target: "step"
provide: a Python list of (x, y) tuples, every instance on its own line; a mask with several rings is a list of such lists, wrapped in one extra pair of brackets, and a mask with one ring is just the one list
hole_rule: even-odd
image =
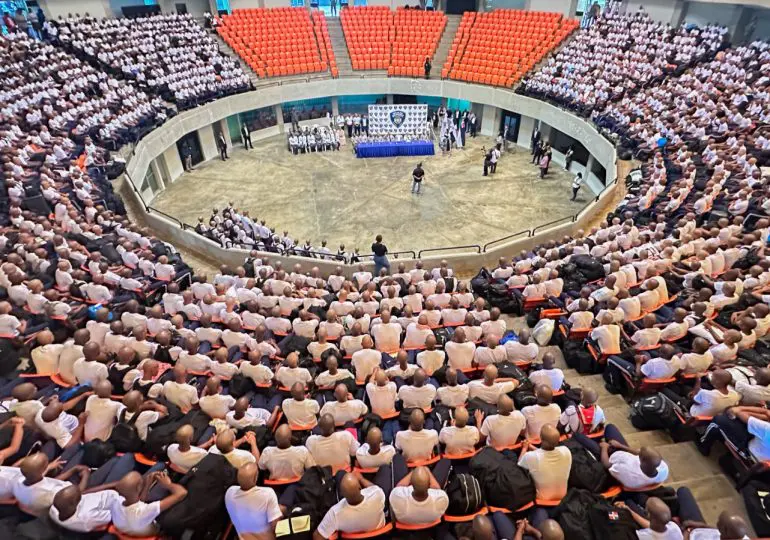
[(693, 442), (682, 442), (657, 446), (656, 449), (667, 463), (669, 466), (670, 473), (668, 481), (672, 483), (690, 481), (701, 478), (707, 478), (717, 475), (722, 475), (722, 471), (718, 463), (712, 458), (702, 455)]

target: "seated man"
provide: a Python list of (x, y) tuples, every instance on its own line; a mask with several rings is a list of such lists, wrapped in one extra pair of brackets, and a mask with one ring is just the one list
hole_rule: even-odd
[(176, 442), (168, 445), (166, 452), (170, 462), (180, 470), (186, 472), (199, 463), (207, 455), (209, 448), (216, 442), (216, 435), (214, 435), (207, 441), (199, 446), (192, 445), (192, 441), (194, 434), (194, 429), (192, 425), (187, 424), (178, 428), (175, 435)]
[(275, 491), (268, 487), (257, 486), (258, 470), (256, 464), (247, 464), (238, 469), (238, 486), (230, 486), (225, 495), (225, 504), (230, 518), (237, 533), (240, 538), (260, 537), (265, 534), (273, 535), (277, 523), (283, 516)]
[(305, 470), (316, 464), (310, 451), (304, 446), (292, 446), (291, 441), (292, 435), (290, 427), (284, 424), (278, 427), (275, 433), (276, 446), (268, 446), (264, 448), (258, 462), (259, 469), (268, 471), (269, 479), (280, 480), (286, 480), (301, 477)]
[(402, 403), (403, 409), (419, 408), (425, 410), (430, 409), (436, 396), (437, 390), (433, 385), (425, 383), (427, 378), (425, 372), (421, 369), (417, 369), (415, 372), (412, 385), (403, 385), (398, 391), (398, 398)]
[[(134, 536), (151, 536), (159, 533), (155, 520), (160, 514), (183, 500), (187, 495), (187, 490), (182, 486), (171, 481), (165, 472), (155, 472), (143, 477), (137, 472), (133, 471), (124, 476), (115, 486), (119, 496), (113, 503), (111, 507), (112, 522), (116, 529), (124, 534)], [(156, 482), (169, 493), (160, 500), (151, 502), (145, 501), (150, 486)]]
[(50, 464), (47, 456), (40, 451), (23, 459), (19, 467), (21, 475), (15, 478), (12, 489), (13, 497), (25, 513), (40, 516), (47, 514), (53, 502), (55, 494), (60, 490), (72, 484), (68, 480), (75, 474), (79, 475), (79, 487), (81, 491), (86, 489), (91, 471), (83, 465), (77, 465), (53, 478), (45, 476), (50, 470), (58, 468), (61, 464), (58, 460)]
[(619, 326), (613, 323), (612, 317), (609, 313), (605, 313), (600, 320), (600, 325), (592, 330), (589, 338), (598, 344), (599, 351), (601, 355), (612, 354), (618, 354), (621, 352), (620, 341), (621, 331)]
[(385, 519), (384, 510), (386, 499), (383, 489), (370, 482), (358, 473), (346, 473), (339, 482), (339, 492), (343, 499), (333, 506), (326, 514), (313, 535), (313, 540), (327, 540), (338, 532), (361, 532), (375, 530), (385, 526)]
[(305, 444), (316, 464), (322, 466), (330, 466), (335, 473), (341, 470), (350, 468), (350, 458), (356, 455), (359, 445), (355, 437), (347, 430), (335, 431), (335, 420), (330, 414), (322, 412), (318, 425), (320, 435), (310, 435)]
[(468, 384), (469, 392), (469, 398), (472, 400), (477, 398), (489, 404), (496, 404), (501, 395), (510, 393), (518, 387), (519, 383), (516, 379), (512, 381), (508, 380), (497, 381), (498, 371), (496, 365), (488, 365), (484, 370), (483, 379), (470, 381)]
[(439, 520), (447, 510), (449, 503), (448, 495), (427, 467), (416, 467), (399, 482), (390, 493), (389, 497), (390, 507), (396, 521), (400, 523), (416, 525), (429, 524)]
[(382, 466), (391, 464), (396, 451), (394, 447), (390, 444), (382, 445), (383, 435), (380, 429), (376, 427), (369, 428), (366, 438), (366, 442), (360, 446), (356, 452), (356, 461), (359, 467), (366, 468), (378, 468)]
[(689, 411), (691, 416), (715, 416), (722, 413), (729, 408), (738, 405), (741, 399), (740, 394), (730, 387), (732, 380), (731, 374), (727, 371), (722, 369), (714, 370), (710, 375), (710, 379), (713, 389), (705, 389), (701, 388), (701, 378), (697, 378), (695, 386), (693, 390), (693, 402)]
[(537, 359), (539, 352), (538, 346), (535, 342), (530, 342), (530, 331), (524, 328), (518, 335), (518, 341), (514, 340), (507, 341), (504, 345), (507, 355), (507, 360), (512, 363), (517, 364), (525, 363), (530, 364)]
[(521, 408), (521, 412), (526, 420), (528, 439), (536, 440), (543, 426), (548, 425), (555, 427), (558, 425), (561, 414), (561, 410), (557, 404), (552, 403), (553, 396), (551, 388), (543, 385), (535, 387), (535, 395), (537, 399), (537, 404)]
[(541, 444), (540, 448), (535, 448), (530, 442), (525, 442), (522, 448), (518, 463), (522, 467), (528, 470), (532, 476), (536, 489), (537, 498), (552, 501), (559, 501), (566, 495), (569, 476), (572, 463), (572, 455), (569, 449), (563, 446), (558, 446), (560, 435), (557, 429), (550, 425), (544, 425), (541, 430), (540, 435)]
[(62, 404), (56, 399), (50, 402), (45, 408), (39, 410), (35, 417), (35, 425), (46, 437), (55, 441), (59, 449), (63, 449), (78, 445), (80, 444), (83, 434), (88, 413), (82, 412), (77, 419), (69, 414), (64, 412)]
[(545, 385), (556, 391), (561, 389), (564, 382), (564, 374), (562, 370), (555, 367), (555, 358), (552, 352), (546, 352), (543, 357), (541, 369), (535, 369), (528, 375), (534, 385)]
[(338, 384), (335, 389), (334, 393), (336, 401), (328, 401), (320, 410), (321, 415), (329, 414), (333, 419), (337, 426), (341, 426), (355, 421), (367, 414), (368, 408), (360, 399), (349, 399), (348, 388), (343, 384)]
[[(247, 432), (243, 438), (236, 440), (234, 431), (230, 429), (226, 429), (218, 434), (216, 440), (216, 445), (209, 450), (210, 453), (223, 455), (231, 465), (237, 469), (241, 466), (247, 463), (254, 463), (258, 462), (260, 455), (256, 442), (256, 438), (253, 432)], [(251, 450), (247, 451), (239, 448), (243, 443), (248, 443)]]
[(406, 460), (412, 462), (422, 460), (426, 460), (433, 456), (439, 442), (438, 433), (434, 430), (428, 429), (424, 429), (425, 417), (424, 412), (420, 409), (416, 409), (411, 412), (409, 419), (409, 429), (405, 431), (400, 431), (396, 434), (395, 443), (396, 449), (400, 450)]
[(466, 404), (469, 396), (469, 389), (467, 384), (458, 384), (458, 372), (453, 368), (449, 368), (445, 370), (446, 385), (442, 386), (437, 389), (437, 397), (441, 404), (451, 408)]
[(559, 427), (560, 432), (565, 433), (572, 433), (579, 432), (587, 435), (599, 431), (604, 425), (606, 420), (602, 408), (597, 404), (598, 396), (597, 392), (590, 388), (582, 389), (576, 388), (581, 394), (581, 401), (578, 405), (571, 404), (565, 409), (560, 418)]
[[(447, 426), (442, 428), (439, 434), (439, 442), (444, 445), (446, 455), (459, 455), (473, 452), (480, 439), (479, 431), (477, 427), (467, 425), (469, 418), (469, 412), (463, 407), (456, 407), (454, 417), (454, 425)], [(481, 417), (481, 411), (477, 410), (476, 412), (477, 424)]]
[(283, 400), (281, 404), (281, 408), (290, 426), (294, 427), (305, 426), (314, 427), (316, 423), (316, 416), (320, 410), (320, 404), (314, 399), (307, 399), (303, 383), (297, 382), (291, 386), (291, 397)]
[(522, 413), (514, 410), (514, 401), (507, 395), (502, 395), (498, 398), (497, 405), (497, 414), (490, 415), (485, 418), (482, 414), (476, 422), (477, 426), (481, 424), (480, 430), (481, 438), (486, 440), (487, 445), (499, 449), (515, 445), (520, 435), (524, 430), (526, 426), (526, 419)]

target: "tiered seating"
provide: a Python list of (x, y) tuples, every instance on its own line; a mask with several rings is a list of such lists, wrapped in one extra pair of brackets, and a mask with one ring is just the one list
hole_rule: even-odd
[(511, 10), (495, 10), (494, 12), (464, 17), (456, 48), (451, 52), (448, 61), (448, 76), (453, 79), (492, 85), (510, 87), (541, 60), (544, 56), (562, 42), (578, 25), (577, 21), (564, 18), (558, 13)]
[(463, 53), (470, 38), (470, 32), (476, 17), (476, 12), (467, 12), (464, 13), (457, 31), (455, 35), (446, 61), (442, 69), (441, 75), (442, 79), (448, 78), (451, 69), (454, 64), (456, 58), (459, 60)]
[(386, 6), (377, 6), (373, 7), (347, 7), (341, 13), (341, 21), (353, 69), (358, 70), (387, 70), (391, 62), (391, 45), (395, 38), (396, 33), (393, 13)]
[(326, 71), (328, 64), (322, 56), (310, 16), (306, 10), (289, 8), (234, 10), (233, 15), (224, 15), (217, 30), (222, 37), (246, 62), (260, 78)]
[(392, 48), (391, 64), (388, 70), (388, 75), (405, 76), (421, 76), (424, 71), (424, 62), (426, 57), (432, 59), (437, 47), (447, 21), (446, 15), (442, 12), (432, 12), (399, 8), (395, 15), (395, 25), (396, 33)]
[(318, 44), (321, 55), (322, 61), (329, 66), (332, 76), (336, 78), (339, 74), (333, 49), (329, 36), (325, 15), (320, 11), (314, 11), (311, 16), (313, 24), (316, 40)]

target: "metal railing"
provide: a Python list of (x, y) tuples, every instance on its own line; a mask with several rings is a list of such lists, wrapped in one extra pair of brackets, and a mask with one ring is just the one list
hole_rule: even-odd
[(525, 234), (530, 238), (533, 234), (531, 229), (527, 229), (486, 243), (482, 248), (482, 252), (486, 252), (489, 247), (495, 244), (507, 241), (522, 235)]
[(538, 230), (553, 226), (560, 223), (575, 222), (577, 214), (575, 215), (566, 216), (564, 217), (544, 224), (532, 229), (532, 235), (536, 234)]
[(173, 221), (178, 224), (180, 228), (184, 229), (183, 223), (175, 217), (170, 215), (151, 206), (146, 206), (148, 212), (160, 214), (168, 219)]
[[(415, 251), (409, 250), (404, 251), (390, 252), (386, 255), (391, 256), (395, 259), (398, 259), (400, 255), (411, 255), (411, 259), (416, 259), (417, 255)], [(372, 258), (372, 260), (374, 256), (373, 252), (372, 254), (358, 255), (359, 259), (363, 260)]]
[(443, 251), (451, 251), (465, 249), (475, 249), (477, 254), (481, 254), (482, 250), (481, 246), (477, 244), (470, 244), (472, 245), (453, 246), (437, 248), (432, 248), (420, 250), (417, 257), (421, 258), (423, 253)]

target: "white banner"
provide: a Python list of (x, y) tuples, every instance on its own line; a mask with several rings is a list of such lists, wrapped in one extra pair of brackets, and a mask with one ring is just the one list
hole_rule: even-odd
[(408, 104), (404, 105), (368, 105), (369, 133), (374, 135), (389, 134), (406, 134), (419, 133), (423, 132), (427, 123), (428, 112), (428, 108), (427, 104)]

